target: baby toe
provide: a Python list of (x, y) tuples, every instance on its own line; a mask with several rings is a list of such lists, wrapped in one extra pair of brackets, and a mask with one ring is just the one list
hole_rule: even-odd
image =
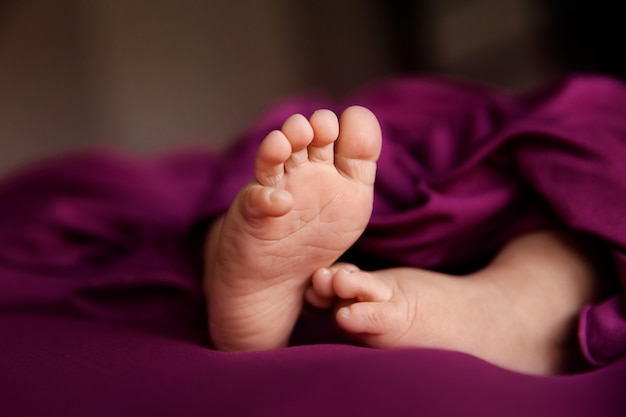
[(318, 110), (313, 114), (309, 120), (314, 132), (314, 137), (308, 149), (309, 160), (314, 161), (320, 161), (332, 163), (334, 159), (334, 148), (333, 144), (338, 137), (339, 133), (339, 125), (337, 117), (331, 110)]
[(387, 283), (368, 272), (342, 267), (335, 272), (332, 283), (334, 292), (339, 297), (345, 299), (356, 299), (360, 301), (375, 301), (380, 302), (389, 301), (394, 293)]
[(336, 321), (344, 330), (351, 333), (360, 334), (379, 335), (387, 333), (392, 326), (393, 321), (396, 314), (395, 308), (391, 303), (385, 302), (357, 302), (339, 309), (336, 314)]
[(244, 220), (248, 221), (268, 217), (279, 217), (290, 211), (293, 205), (293, 196), (287, 191), (259, 185), (251, 185), (242, 193), (239, 204), (240, 210)]
[(327, 268), (320, 268), (313, 273), (312, 278), (312, 288), (319, 296), (327, 298), (332, 297), (336, 295), (333, 289), (332, 283), (333, 275), (333, 271)]
[(382, 144), (382, 135), (380, 126), (374, 114), (366, 108), (358, 106), (352, 106), (343, 112), (340, 119), (340, 133), (335, 145), (335, 165), (340, 172), (349, 177), (369, 184), (373, 183), (376, 169), (375, 163), (380, 155)]
[(312, 127), (308, 120), (302, 114), (295, 114), (286, 119), (281, 128), (281, 130), (290, 142), (292, 148), (292, 152), (296, 152), (306, 148), (311, 142), (314, 136), (314, 132)]
[(270, 186), (276, 185), (284, 173), (284, 162), (291, 156), (292, 150), (290, 142), (282, 132), (276, 130), (267, 135), (265, 139), (260, 144), (256, 154), (254, 165), (255, 178), (261, 185)]

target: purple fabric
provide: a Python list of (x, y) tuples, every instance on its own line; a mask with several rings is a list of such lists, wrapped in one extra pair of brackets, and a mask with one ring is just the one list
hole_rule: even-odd
[[(623, 294), (619, 289), (607, 301), (585, 308), (580, 321), (581, 348), (590, 363), (604, 367), (583, 374), (554, 378), (532, 377), (505, 371), (463, 354), (421, 349), (382, 351), (338, 344), (297, 346), (270, 352), (230, 354), (209, 349), (200, 284), (202, 271), (201, 248), (203, 234), (211, 220), (226, 209), (239, 188), (251, 177), (253, 155), (260, 140), (293, 112), (308, 114), (321, 106), (339, 111), (352, 103), (370, 107), (382, 123), (384, 142), (377, 180), (374, 212), (366, 233), (346, 256), (366, 268), (405, 265), (463, 272), (479, 266), (508, 239), (524, 231), (544, 227), (567, 227), (590, 235), (614, 255), (615, 272), (600, 279), (626, 283), (626, 155), (626, 86), (605, 77), (577, 76), (533, 93), (515, 97), (475, 85), (420, 78), (395, 79), (367, 87), (339, 104), (323, 97), (309, 97), (280, 104), (244, 133), (237, 143), (223, 152), (201, 152), (141, 158), (100, 151), (70, 155), (44, 162), (6, 178), (0, 185), (0, 414), (5, 415), (265, 415), (538, 415), (623, 415), (623, 387), (626, 381), (626, 318)], [(339, 340), (323, 318), (303, 319), (296, 329), (294, 344)]]

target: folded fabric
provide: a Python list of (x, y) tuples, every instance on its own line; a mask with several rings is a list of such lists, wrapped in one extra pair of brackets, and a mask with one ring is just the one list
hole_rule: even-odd
[[(205, 305), (201, 290), (203, 234), (212, 220), (227, 209), (239, 188), (252, 177), (253, 160), (257, 145), (271, 129), (279, 128), (286, 117), (296, 112), (308, 116), (319, 107), (339, 111), (352, 104), (367, 106), (378, 116), (383, 132), (383, 151), (378, 168), (373, 216), (363, 236), (345, 256), (365, 269), (401, 265), (464, 273), (481, 265), (511, 237), (536, 228), (568, 228), (584, 233), (613, 255), (614, 268), (598, 279), (618, 284), (610, 298), (581, 312), (580, 346), (591, 365), (608, 365), (626, 355), (626, 312), (623, 289), (626, 274), (626, 86), (613, 79), (594, 76), (574, 76), (526, 95), (512, 95), (468, 83), (428, 78), (400, 78), (373, 84), (339, 102), (318, 95), (283, 102), (272, 109), (227, 149), (143, 157), (124, 155), (110, 151), (83, 152), (47, 160), (9, 176), (0, 183), (0, 315), (11, 319), (1, 328), (14, 330), (32, 318), (38, 329), (50, 320), (55, 329), (73, 328), (72, 320), (91, 320), (106, 328), (120, 324), (157, 332), (193, 335), (195, 356), (200, 345), (209, 352), (209, 340), (198, 336), (206, 331)], [(286, 363), (313, 363), (325, 354), (339, 358), (352, 348), (300, 348), (254, 355), (262, 361), (280, 361), (287, 354)], [(0, 357), (41, 345), (36, 333), (1, 334)], [(320, 327), (302, 322), (295, 331), (294, 344), (340, 339), (320, 337)], [(248, 364), (232, 367), (251, 383), (263, 384), (265, 368)], [(372, 355), (374, 367), (412, 356), (406, 352), (373, 354), (358, 350), (361, 359)], [(225, 372), (232, 364), (232, 356), (216, 353), (207, 372)], [(0, 369), (19, 380), (21, 362), (0, 362)], [(98, 344), (86, 343), (87, 355), (97, 352)], [(289, 382), (273, 379), (276, 389), (285, 389)], [(607, 385), (616, 372), (605, 374)]]

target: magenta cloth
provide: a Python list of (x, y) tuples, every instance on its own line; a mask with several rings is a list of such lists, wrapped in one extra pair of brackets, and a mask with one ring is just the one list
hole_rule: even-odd
[[(84, 152), (48, 160), (7, 177), (0, 185), (0, 416), (253, 415), (263, 416), (388, 415), (624, 416), (623, 388), (626, 384), (626, 318), (623, 289), (626, 272), (626, 86), (615, 80), (593, 76), (576, 76), (523, 96), (514, 96), (473, 84), (422, 78), (393, 79), (370, 86), (338, 103), (319, 96), (287, 101), (273, 108), (228, 150), (192, 152), (142, 158), (101, 151)], [(269, 352), (225, 353), (210, 349), (201, 291), (202, 237), (211, 221), (227, 208), (238, 189), (252, 176), (253, 155), (260, 140), (292, 113), (310, 114), (317, 108), (340, 110), (353, 103), (367, 106), (380, 118), (384, 141), (377, 179), (375, 209), (367, 231), (345, 257), (365, 268), (405, 265), (455, 272), (471, 271), (494, 254), (505, 241), (522, 232), (544, 227), (565, 227), (587, 234), (613, 255), (615, 271), (599, 279), (619, 283), (610, 299), (586, 308), (580, 319), (580, 347), (595, 369), (568, 377), (534, 377), (506, 371), (464, 354), (428, 349), (376, 350), (343, 344), (326, 317), (305, 316), (296, 329), (292, 347)]]

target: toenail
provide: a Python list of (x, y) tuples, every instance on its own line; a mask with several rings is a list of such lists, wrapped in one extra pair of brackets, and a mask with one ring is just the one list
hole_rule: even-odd
[(275, 203), (279, 202), (281, 198), (281, 194), (280, 190), (275, 189), (270, 192), (269, 197), (270, 202)]
[(342, 307), (339, 311), (339, 313), (342, 317), (347, 318), (349, 318), (351, 314), (350, 308), (348, 307)]

